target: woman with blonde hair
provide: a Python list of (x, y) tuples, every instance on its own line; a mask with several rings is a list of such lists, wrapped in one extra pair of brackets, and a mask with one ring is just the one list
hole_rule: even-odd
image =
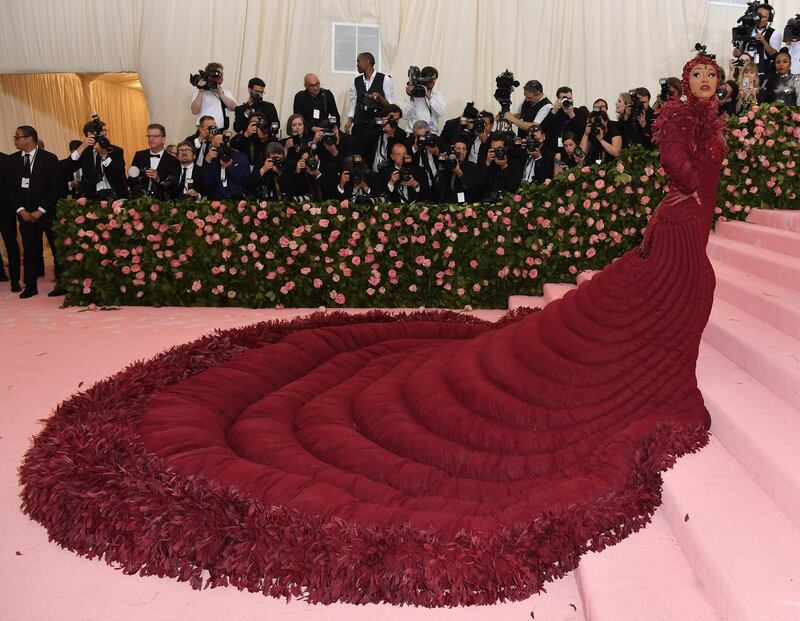
[(737, 83), (739, 87), (739, 94), (736, 107), (737, 113), (748, 110), (753, 105), (757, 102), (757, 96), (760, 87), (758, 73), (758, 66), (751, 61), (740, 68), (738, 74)]

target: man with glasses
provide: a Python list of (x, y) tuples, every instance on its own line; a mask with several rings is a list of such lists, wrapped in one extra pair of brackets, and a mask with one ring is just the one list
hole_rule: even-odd
[(235, 112), (234, 130), (238, 133), (244, 131), (248, 124), (253, 114), (257, 113), (265, 118), (268, 127), (273, 123), (279, 123), (280, 121), (275, 105), (271, 102), (264, 100), (264, 96), (266, 84), (262, 79), (256, 77), (249, 79), (248, 86), (248, 90), (249, 98), (245, 103), (236, 107)]
[(192, 113), (196, 115), (196, 122), (199, 123), (202, 116), (212, 116), (215, 120), (216, 126), (227, 130), (229, 125), (228, 110), (235, 110), (238, 104), (233, 97), (231, 92), (221, 86), (224, 80), (224, 69), (221, 63), (211, 62), (205, 68), (205, 73), (216, 75), (212, 82), (202, 79), (197, 82), (197, 92), (190, 106)]
[(304, 89), (295, 94), (293, 106), (293, 113), (303, 115), (307, 128), (319, 127), (320, 122), (331, 117), (335, 117), (335, 124), (340, 125), (340, 116), (334, 96), (329, 90), (321, 88), (320, 79), (314, 73), (309, 73), (304, 78)]
[(131, 169), (138, 169), (138, 175), (130, 174), (128, 181), (131, 188), (148, 195), (163, 198), (165, 194), (173, 190), (173, 186), (178, 184), (181, 172), (181, 167), (177, 159), (165, 151), (166, 132), (164, 126), (160, 124), (154, 123), (147, 126), (147, 138), (149, 149), (138, 151), (134, 156)]
[[(51, 247), (55, 247), (55, 239), (52, 227), (55, 217), (56, 205), (60, 192), (60, 176), (58, 159), (55, 155), (40, 148), (37, 130), (30, 126), (18, 126), (13, 136), (14, 144), (19, 151), (10, 157), (9, 176), (11, 195), (10, 202), (17, 215), (23, 246), (24, 280), (25, 287), (20, 296), (23, 300), (38, 294), (37, 281), (43, 266), (43, 251), (42, 234), (46, 235)], [(63, 290), (57, 287), (47, 295), (53, 297), (65, 294)], [(61, 268), (56, 255), (54, 259), (56, 277), (60, 276)]]
[(195, 164), (195, 152), (191, 143), (185, 141), (177, 144), (177, 158), (181, 167), (180, 177), (178, 183), (171, 188), (170, 196), (173, 200), (188, 199), (199, 199), (207, 193), (201, 168)]
[(210, 132), (212, 128), (216, 127), (216, 122), (212, 116), (207, 115), (200, 118), (198, 123), (197, 130), (194, 134), (184, 139), (184, 142), (189, 142), (193, 147), (195, 151), (195, 163), (198, 167), (202, 167), (208, 147), (210, 143)]

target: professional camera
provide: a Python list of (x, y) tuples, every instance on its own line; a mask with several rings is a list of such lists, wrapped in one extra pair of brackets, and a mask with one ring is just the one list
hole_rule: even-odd
[(358, 186), (364, 181), (365, 175), (365, 168), (362, 156), (357, 154), (352, 156), (352, 162), (349, 170), (351, 183), (352, 182), (353, 186)]
[(475, 119), (473, 126), (473, 130), (475, 134), (481, 134), (485, 131), (487, 127), (487, 123), (485, 119), (481, 117)]
[(535, 138), (529, 135), (524, 141), (524, 146), (526, 153), (530, 154), (538, 150), (541, 146), (541, 142)]
[(644, 105), (639, 98), (635, 90), (629, 90), (628, 93), (631, 98), (631, 119), (637, 119), (644, 111)]
[(602, 136), (604, 132), (603, 125), (603, 121), (600, 108), (596, 105), (590, 115), (591, 134), (598, 137)]
[(785, 27), (782, 40), (787, 43), (800, 39), (800, 12), (793, 17), (789, 19)]
[(90, 131), (95, 135), (95, 143), (108, 152), (111, 152), (112, 146), (108, 138), (102, 134), (106, 125), (100, 119), (97, 113), (94, 113), (91, 118), (92, 125)]
[(659, 97), (664, 103), (670, 100), (672, 96), (672, 91), (668, 82), (666, 78), (660, 78), (659, 81), (660, 89), (660, 93)]
[(383, 116), (384, 109), (382, 105), (367, 95), (364, 98), (359, 105), (360, 110), (364, 116), (374, 118)]
[(427, 85), (430, 85), (435, 79), (433, 75), (424, 75), (418, 66), (411, 66), (408, 71), (408, 83), (412, 88), (411, 97), (424, 98), (427, 96)]
[(337, 141), (337, 137), (335, 131), (331, 128), (324, 128), (320, 135), (322, 143), (326, 145), (335, 145)]
[(222, 162), (227, 163), (233, 160), (234, 156), (234, 149), (227, 144), (223, 144), (218, 148), (217, 155), (218, 159)]
[(268, 159), (273, 163), (275, 169), (279, 171), (282, 170), (285, 165), (285, 161), (284, 157), (280, 156), (274, 156)]
[(511, 95), (515, 87), (520, 85), (519, 81), (515, 80), (513, 73), (507, 69), (496, 77), (496, 89), (494, 95), (495, 100), (501, 105), (501, 114), (510, 111), (511, 105)]
[(262, 101), (263, 101), (263, 94), (259, 92), (253, 91), (249, 91), (250, 99), (252, 99), (253, 105)]
[(438, 163), (437, 168), (441, 171), (447, 170), (452, 171), (455, 169), (458, 163), (458, 157), (455, 153), (451, 151), (441, 152), (438, 157)]
[(215, 126), (213, 126), (209, 128), (209, 136), (225, 135), (225, 131), (227, 131), (222, 128), (219, 128)]
[(507, 158), (507, 149), (504, 147), (497, 147), (494, 151), (494, 156), (496, 161), (505, 161)]
[(410, 181), (413, 177), (413, 160), (412, 156), (407, 154), (403, 159), (403, 163), (400, 172), (401, 181), (406, 182)]
[(583, 159), (585, 157), (585, 153), (583, 151), (580, 147), (576, 147), (574, 151), (573, 152), (573, 158), (577, 160)]
[(757, 10), (761, 2), (757, 0), (748, 3), (745, 13), (737, 21), (737, 25), (732, 28), (732, 46), (743, 49), (754, 42), (754, 38), (750, 35), (760, 20)]
[(128, 177), (131, 183), (130, 191), (129, 195), (131, 199), (142, 198), (146, 196), (153, 196), (155, 193), (154, 185), (150, 183), (150, 179), (144, 175), (139, 167), (133, 165), (128, 168)]
[(374, 120), (376, 126), (382, 128), (385, 126), (392, 128), (398, 128), (398, 120), (394, 118), (387, 118), (379, 117)]
[(313, 172), (318, 170), (320, 165), (319, 159), (315, 155), (311, 154), (308, 158), (305, 159), (305, 165), (307, 170)]
[[(190, 81), (191, 85), (204, 90), (214, 90), (218, 88), (220, 84), (220, 80), (222, 77), (222, 72), (216, 69), (207, 72), (201, 68), (197, 74), (190, 74)], [(206, 81), (203, 86), (198, 85), (200, 81)]]
[(428, 148), (434, 148), (438, 145), (439, 137), (434, 134), (426, 134), (421, 136), (417, 137), (417, 146), (420, 150)]
[(561, 98), (562, 109), (566, 110), (573, 106), (573, 104), (572, 100), (566, 97), (562, 97), (564, 98)]

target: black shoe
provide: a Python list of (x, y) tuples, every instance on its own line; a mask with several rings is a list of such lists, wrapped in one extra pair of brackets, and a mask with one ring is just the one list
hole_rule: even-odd
[(30, 288), (26, 287), (24, 291), (18, 296), (22, 299), (25, 299), (30, 298), (36, 295), (38, 295), (38, 290), (34, 288)]
[(0, 273), (0, 282), (9, 282), (10, 279), (9, 278), (5, 273)]
[(22, 289), (19, 283), (12, 283), (11, 288), (11, 292), (13, 293), (17, 293), (22, 291)]
[(63, 296), (67, 293), (64, 289), (57, 287), (47, 294), (48, 297), (58, 297)]

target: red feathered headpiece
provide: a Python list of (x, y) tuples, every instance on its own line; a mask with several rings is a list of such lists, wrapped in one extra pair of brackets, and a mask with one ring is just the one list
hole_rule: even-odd
[[(681, 83), (685, 94), (688, 100), (700, 101), (692, 94), (689, 82), (689, 77), (693, 68), (699, 65), (710, 65), (716, 70), (719, 84), (722, 78), (722, 70), (713, 56), (710, 56), (704, 53), (700, 53), (684, 65), (682, 75)], [(716, 104), (716, 98), (712, 98), (709, 102), (713, 100)]]

